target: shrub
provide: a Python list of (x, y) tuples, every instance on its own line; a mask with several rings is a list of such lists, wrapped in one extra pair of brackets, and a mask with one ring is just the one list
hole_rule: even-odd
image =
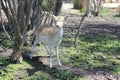
[(86, 1), (87, 0), (73, 0), (74, 8), (75, 9), (81, 9), (85, 8), (85, 7), (86, 3), (85, 5)]
[(51, 10), (53, 6), (52, 1), (48, 0), (43, 0), (42, 5), (43, 10), (50, 11)]

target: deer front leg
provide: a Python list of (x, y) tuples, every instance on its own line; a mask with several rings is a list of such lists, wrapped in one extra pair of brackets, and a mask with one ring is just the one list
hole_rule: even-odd
[(48, 46), (46, 47), (50, 56), (50, 67), (52, 67), (52, 46)]
[(62, 66), (59, 58), (58, 47), (58, 46), (59, 45), (55, 46), (55, 50), (58, 62), (59, 66)]
[(32, 45), (32, 50), (30, 56), (30, 58), (31, 60), (34, 52), (34, 49), (38, 41), (39, 40), (35, 40), (33, 46)]

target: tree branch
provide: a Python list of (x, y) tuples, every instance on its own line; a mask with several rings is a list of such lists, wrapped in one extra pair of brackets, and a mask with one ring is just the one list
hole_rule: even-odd
[[(0, 20), (4, 31), (6, 34), (8, 38), (11, 42), (13, 44), (12, 38), (10, 36), (5, 28), (4, 24), (3, 23), (2, 13), (1, 9), (2, 11), (2, 6), (0, 6), (0, 19), (2, 20)], [(0, 3), (1, 5), (1, 0)]]
[(86, 15), (87, 15), (87, 10), (82, 17), (79, 24), (77, 33), (76, 33), (75, 37), (75, 41), (74, 44), (76, 48), (78, 44), (78, 40), (79, 36), (82, 26), (81, 26), (84, 20)]

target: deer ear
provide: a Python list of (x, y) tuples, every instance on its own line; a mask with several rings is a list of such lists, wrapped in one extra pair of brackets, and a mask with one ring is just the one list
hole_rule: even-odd
[(52, 19), (56, 19), (56, 16), (51, 14), (50, 17)]
[(69, 16), (67, 14), (64, 18), (65, 21)]

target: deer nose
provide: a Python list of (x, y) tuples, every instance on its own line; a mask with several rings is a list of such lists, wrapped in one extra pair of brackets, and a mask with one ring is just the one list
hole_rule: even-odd
[(56, 27), (59, 27), (59, 25), (56, 25)]

